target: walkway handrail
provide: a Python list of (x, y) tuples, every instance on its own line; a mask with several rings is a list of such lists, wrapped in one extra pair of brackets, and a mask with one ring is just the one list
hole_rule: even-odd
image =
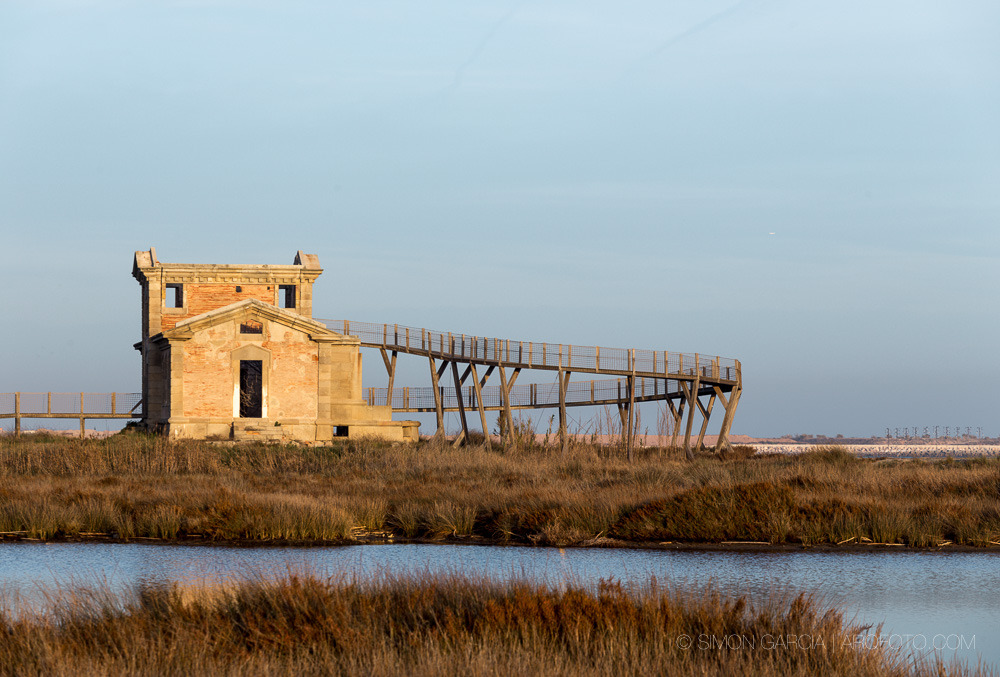
[(142, 417), (141, 407), (142, 398), (140, 393), (94, 393), (14, 392), (12, 393), (0, 393), (0, 419), (13, 418), (15, 422), (15, 434), (20, 434), (22, 418), (51, 418), (79, 419), (82, 438), (86, 419), (136, 419)]
[(12, 418), (16, 415), (26, 418), (78, 418), (82, 416), (89, 418), (140, 418), (142, 413), (135, 410), (141, 405), (141, 393), (99, 393), (77, 392), (70, 393), (54, 392), (11, 392), (0, 394), (0, 418)]
[(704, 380), (740, 383), (740, 362), (736, 359), (690, 353), (673, 353), (668, 351), (598, 347), (520, 341), (443, 332), (394, 324), (381, 324), (343, 320), (319, 320), (331, 330), (340, 334), (357, 336), (364, 347), (375, 347), (413, 354), (429, 355), (443, 359), (489, 365), (501, 363), (511, 367), (593, 373), (603, 373), (692, 380), (697, 376)]
[[(391, 399), (387, 387), (368, 387), (363, 390), (368, 405), (380, 406), (391, 405), (395, 411), (434, 411), (437, 402), (433, 387), (393, 387)], [(567, 384), (565, 406), (605, 405), (619, 403), (627, 392), (627, 379), (576, 381)], [(560, 397), (558, 383), (533, 383), (509, 387), (510, 405), (513, 409), (550, 408), (560, 406)], [(685, 396), (675, 381), (658, 378), (636, 378), (636, 401), (675, 399)], [(503, 389), (499, 386), (483, 386), (481, 390), (481, 405), (488, 410), (500, 410), (503, 406)], [(439, 386), (438, 390), (444, 410), (452, 411), (460, 409), (455, 388), (450, 386)], [(461, 387), (463, 406), (471, 410), (479, 406), (475, 385)]]

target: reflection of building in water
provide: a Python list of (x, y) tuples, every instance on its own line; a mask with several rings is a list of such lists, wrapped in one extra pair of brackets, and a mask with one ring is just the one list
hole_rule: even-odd
[(360, 342), (357, 337), (337, 334), (312, 319), (312, 285), (322, 272), (316, 256), (298, 252), (292, 265), (204, 265), (160, 263), (153, 248), (135, 253), (133, 274), (142, 286), (142, 340), (134, 346), (142, 353), (143, 426), (179, 438), (270, 439), (324, 442), (337, 437), (373, 436), (398, 441), (415, 441), (419, 423), (412, 421), (392, 421), (389, 406), (370, 406), (362, 399)]

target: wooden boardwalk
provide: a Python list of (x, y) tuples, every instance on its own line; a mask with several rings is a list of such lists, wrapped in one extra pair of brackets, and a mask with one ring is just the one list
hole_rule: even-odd
[[(508, 436), (513, 429), (512, 410), (559, 408), (559, 434), (565, 446), (568, 442), (566, 408), (577, 406), (616, 406), (620, 417), (623, 440), (630, 453), (636, 434), (635, 403), (664, 401), (673, 420), (671, 444), (676, 444), (682, 429), (684, 449), (700, 448), (717, 402), (724, 412), (715, 450), (725, 446), (742, 390), (740, 361), (695, 353), (597, 347), (518, 341), (433, 331), (397, 325), (325, 320), (318, 320), (337, 333), (358, 336), (362, 346), (379, 349), (390, 381), (387, 388), (366, 388), (365, 395), (369, 404), (388, 406), (399, 412), (435, 412), (438, 434), (443, 436), (445, 411), (458, 411), (463, 430), (457, 442), (469, 436), (468, 415), (478, 413), (483, 431), (488, 430), (485, 411), (500, 411), (500, 428)], [(141, 417), (139, 393), (0, 393), (0, 418), (14, 418), (16, 434), (20, 432), (22, 418), (79, 418), (82, 435), (86, 419), (125, 419)], [(395, 387), (396, 359), (400, 353), (428, 359), (430, 387)], [(523, 370), (555, 371), (556, 383), (515, 384)], [(572, 374), (603, 375), (611, 378), (572, 381)], [(441, 382), (450, 370), (450, 385)], [(494, 374), (500, 383), (487, 385)], [(695, 430), (695, 418), (701, 421)]]
[[(469, 432), (467, 412), (478, 411), (484, 432), (487, 428), (485, 411), (500, 411), (501, 430), (513, 430), (512, 409), (559, 407), (560, 435), (565, 446), (568, 440), (566, 407), (616, 405), (621, 416), (623, 436), (630, 451), (635, 432), (635, 403), (664, 400), (673, 418), (674, 442), (680, 429), (684, 427), (684, 447), (690, 454), (695, 416), (702, 418), (695, 445), (699, 448), (707, 430), (710, 417), (717, 401), (724, 410), (716, 451), (725, 446), (742, 389), (740, 363), (737, 359), (665, 351), (596, 347), (519, 341), (434, 331), (392, 324), (378, 324), (337, 320), (318, 320), (337, 333), (358, 336), (363, 347), (379, 348), (389, 377), (388, 388), (367, 388), (368, 403), (387, 405), (400, 412), (435, 411), (439, 435), (443, 433), (444, 411), (458, 411), (466, 438)], [(431, 386), (422, 388), (394, 387), (396, 361), (399, 353), (421, 356), (428, 360)], [(549, 386), (538, 384), (514, 386), (520, 373), (527, 369), (557, 372), (556, 383)], [(573, 382), (570, 378), (573, 373), (618, 376), (612, 379)], [(450, 368), (452, 385), (446, 386), (440, 382)], [(486, 384), (495, 372), (500, 384), (488, 388)]]

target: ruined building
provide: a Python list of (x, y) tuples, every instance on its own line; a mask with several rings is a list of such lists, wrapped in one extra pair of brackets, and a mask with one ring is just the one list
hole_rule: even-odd
[(142, 286), (142, 340), (134, 345), (142, 357), (143, 426), (174, 438), (253, 439), (282, 440), (323, 443), (338, 437), (372, 436), (395, 441), (415, 441), (419, 423), (412, 421), (392, 421), (390, 406), (369, 406), (361, 397), (362, 362), (358, 337), (337, 334), (312, 318), (312, 286), (322, 271), (316, 256), (298, 252), (292, 265), (207, 265), (160, 263), (153, 248), (135, 253), (133, 275)]

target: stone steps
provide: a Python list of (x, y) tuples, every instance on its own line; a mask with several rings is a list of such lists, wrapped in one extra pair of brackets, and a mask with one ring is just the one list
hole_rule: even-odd
[(233, 440), (238, 441), (281, 441), (284, 437), (284, 432), (282, 427), (269, 422), (265, 419), (244, 419), (234, 421), (233, 426)]

